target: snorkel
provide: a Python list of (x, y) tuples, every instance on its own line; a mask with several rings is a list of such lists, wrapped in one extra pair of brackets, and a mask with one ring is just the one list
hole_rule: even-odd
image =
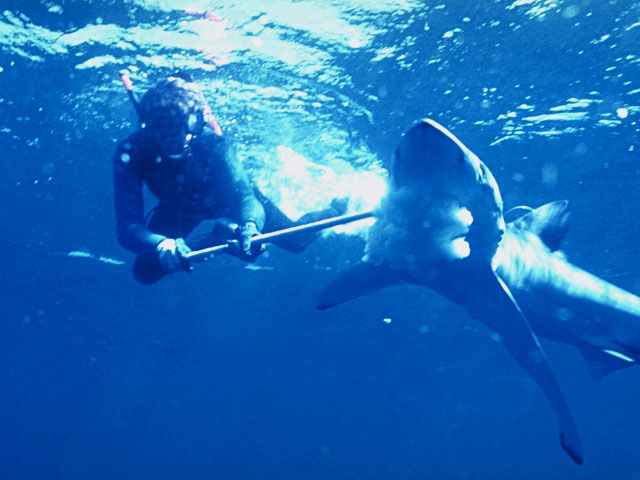
[(223, 134), (220, 126), (216, 119), (212, 114), (211, 107), (207, 104), (205, 104), (204, 111), (204, 117), (205, 121), (212, 129), (216, 135), (221, 136)]
[(138, 116), (139, 122), (142, 122), (142, 113), (141, 109), (140, 104), (133, 90), (133, 84), (130, 78), (128, 70), (120, 70), (120, 79), (134, 108)]

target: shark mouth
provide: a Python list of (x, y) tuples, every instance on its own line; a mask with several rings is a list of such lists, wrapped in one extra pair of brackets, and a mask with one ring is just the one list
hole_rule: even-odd
[(474, 220), (470, 210), (461, 204), (456, 198), (439, 196), (417, 197), (401, 195), (388, 195), (382, 203), (378, 215), (378, 219), (369, 232), (366, 253), (367, 262), (378, 263), (384, 260), (397, 269), (419, 270), (425, 262), (442, 261), (456, 261), (466, 258), (471, 254), (473, 246), (466, 237)]
[(471, 252), (471, 247), (466, 238), (469, 228), (473, 222), (473, 217), (470, 211), (465, 207), (460, 207), (453, 212), (453, 216), (455, 228), (461, 230), (461, 233), (454, 233), (448, 242), (450, 259), (462, 259), (468, 257)]
[[(469, 256), (471, 252), (471, 247), (466, 237), (473, 222), (473, 217), (470, 211), (466, 207), (458, 205), (454, 202), (443, 206), (443, 210), (437, 216), (437, 220), (432, 226), (430, 234), (432, 238), (435, 251), (440, 253), (445, 260), (458, 260), (463, 259)], [(426, 220), (422, 225), (429, 224), (429, 220)]]

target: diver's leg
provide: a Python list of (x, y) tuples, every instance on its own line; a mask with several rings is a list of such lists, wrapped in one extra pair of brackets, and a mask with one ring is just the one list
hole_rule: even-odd
[(160, 264), (156, 258), (138, 257), (134, 260), (133, 269), (133, 273), (135, 280), (144, 285), (151, 285), (158, 281), (166, 275), (166, 273), (162, 268)]
[(296, 224), (287, 216), (269, 199), (258, 189), (254, 187), (254, 193), (256, 197), (263, 206), (265, 213), (265, 224), (263, 228), (263, 233), (266, 233), (291, 227)]
[[(284, 249), (293, 253), (300, 253), (306, 249), (309, 245), (319, 237), (320, 231), (305, 233), (299, 234), (294, 237), (287, 239), (282, 239), (280, 243), (274, 242), (277, 245)], [(338, 216), (342, 213), (332, 207), (330, 207), (325, 209), (304, 214), (294, 223), (294, 226), (303, 225)]]
[(342, 215), (346, 214), (348, 203), (348, 198), (337, 198), (331, 201), (329, 208), (313, 212), (310, 212), (303, 215), (295, 222), (295, 225), (302, 225)]
[[(330, 207), (322, 210), (307, 213), (301, 216), (298, 220), (294, 222), (279, 209), (275, 204), (256, 189), (256, 196), (263, 205), (265, 210), (265, 225), (262, 232), (267, 233), (288, 228), (318, 221), (344, 214), (346, 210), (346, 199), (336, 200), (332, 201)], [(318, 236), (317, 231), (312, 233), (300, 234), (292, 238), (275, 239), (272, 243), (277, 246), (292, 253), (300, 253), (306, 249)]]

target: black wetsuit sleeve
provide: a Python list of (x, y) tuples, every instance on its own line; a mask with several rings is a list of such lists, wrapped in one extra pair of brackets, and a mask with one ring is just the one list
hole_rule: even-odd
[(254, 221), (259, 231), (262, 231), (265, 221), (265, 212), (263, 207), (256, 197), (245, 170), (234, 152), (225, 145), (220, 174), (220, 184), (224, 191), (222, 197), (226, 199), (226, 202), (229, 207), (229, 215), (231, 219), (241, 224)]
[(167, 237), (154, 233), (145, 227), (144, 220), (143, 183), (132, 166), (130, 154), (119, 144), (114, 157), (114, 193), (118, 240), (124, 247), (140, 256), (149, 258), (156, 257), (156, 245)]

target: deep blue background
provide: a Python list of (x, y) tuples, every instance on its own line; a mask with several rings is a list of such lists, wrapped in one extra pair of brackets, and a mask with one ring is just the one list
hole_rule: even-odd
[[(133, 52), (101, 40), (57, 51), (55, 39), (41, 37), (40, 26), (61, 36), (97, 22), (126, 29), (140, 25), (178, 31), (191, 17), (177, 9), (156, 9), (154, 2), (22, 2), (9, 2), (3, 9), (29, 18), (9, 34), (7, 13), (2, 14), (0, 73), (0, 197), (0, 288), (0, 479), (152, 478), (289, 479), (496, 479), (640, 479), (640, 372), (632, 367), (595, 383), (589, 376), (575, 348), (544, 342), (550, 362), (574, 413), (585, 452), (585, 466), (575, 466), (559, 446), (553, 413), (543, 395), (481, 325), (468, 319), (462, 310), (425, 290), (404, 285), (324, 312), (314, 310), (315, 295), (337, 273), (362, 255), (362, 239), (335, 235), (318, 241), (302, 255), (272, 251), (258, 263), (265, 269), (249, 270), (225, 257), (198, 267), (192, 275), (177, 275), (150, 288), (136, 285), (127, 266), (67, 255), (78, 250), (130, 262), (132, 257), (116, 243), (112, 209), (111, 156), (116, 140), (134, 129), (134, 116), (118, 83), (117, 72), (137, 55), (177, 53), (156, 45), (135, 45)], [(328, 78), (242, 50), (235, 61), (209, 72), (192, 69), (201, 82), (230, 80), (228, 90), (210, 97), (227, 132), (239, 144), (258, 149), (283, 143), (282, 122), (288, 122), (295, 148), (321, 163), (319, 137), (344, 131), (354, 143), (372, 153), (358, 169), (386, 163), (401, 132), (415, 119), (429, 115), (446, 125), (489, 165), (499, 182), (507, 207), (566, 198), (572, 203), (573, 222), (564, 248), (574, 263), (633, 292), (640, 292), (637, 220), (640, 206), (638, 57), (640, 8), (635, 1), (565, 1), (541, 14), (529, 10), (552, 3), (488, 1), (475, 8), (462, 1), (376, 13), (343, 2), (316, 2), (338, 8), (350, 24), (376, 26), (379, 31), (365, 48), (345, 50), (294, 26), (272, 25), (273, 31), (291, 44), (328, 52), (340, 78)], [(331, 97), (318, 114), (306, 99), (301, 115), (282, 110), (265, 93), (223, 101), (232, 89), (253, 85), (288, 85)], [(593, 100), (578, 121), (526, 120), (571, 103), (570, 98)], [(85, 70), (75, 66), (99, 54), (128, 58)], [(172, 70), (137, 60), (151, 82)], [(261, 122), (247, 123), (245, 108), (252, 101), (262, 106)], [(246, 1), (246, 19), (256, 19), (269, 9)], [(381, 48), (397, 47), (392, 57), (375, 60)], [(226, 7), (218, 2), (202, 2), (224, 17)], [(544, 180), (549, 167), (558, 174), (555, 181)], [(512, 126), (518, 135), (500, 142)], [(627, 108), (626, 119), (615, 114), (618, 108)]]

